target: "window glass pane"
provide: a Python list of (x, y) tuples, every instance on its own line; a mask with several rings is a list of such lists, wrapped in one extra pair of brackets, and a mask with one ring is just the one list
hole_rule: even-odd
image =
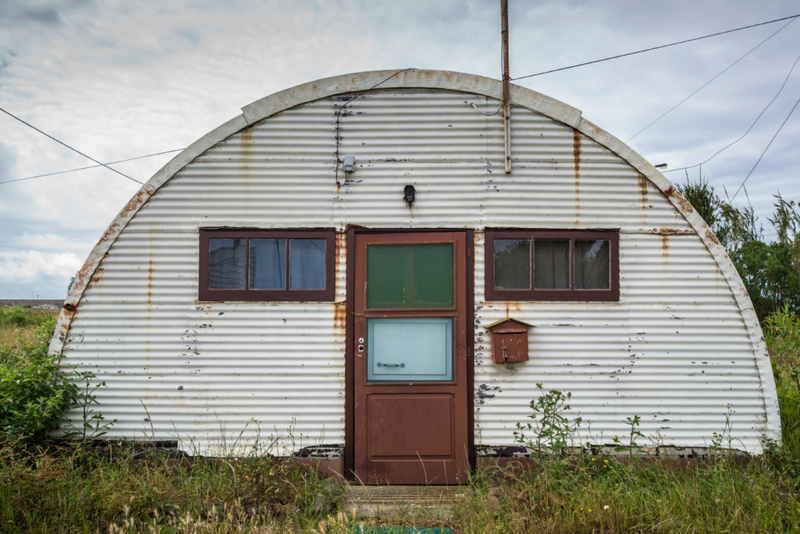
[(453, 285), (453, 243), (435, 244), (403, 245), (367, 245), (367, 307), (371, 309), (402, 308), (450, 308), (454, 307)]
[(530, 239), (494, 239), (494, 284), (496, 289), (530, 289), (531, 266), (530, 261)]
[(367, 307), (372, 309), (381, 308), (404, 308), (405, 304), (405, 259), (406, 251), (404, 245), (367, 245)]
[(425, 318), (367, 319), (367, 354), (368, 382), (453, 381), (453, 317), (449, 318)]
[(574, 245), (574, 289), (610, 289), (610, 246), (608, 240), (575, 240)]
[(250, 239), (249, 288), (254, 289), (286, 289), (286, 284), (286, 257), (286, 239)]
[(534, 289), (569, 289), (569, 240), (535, 240), (534, 261)]
[(413, 245), (414, 261), (414, 288), (415, 306), (423, 308), (453, 307), (453, 243), (443, 243), (441, 244), (431, 244)]
[(245, 289), (246, 254), (246, 239), (209, 239), (209, 289)]
[(325, 289), (326, 279), (326, 239), (289, 239), (290, 284), (290, 289)]

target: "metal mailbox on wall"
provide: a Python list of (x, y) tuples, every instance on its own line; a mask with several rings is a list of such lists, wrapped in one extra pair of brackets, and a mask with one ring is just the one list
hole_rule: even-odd
[(528, 347), (528, 329), (533, 326), (527, 323), (511, 318), (506, 318), (489, 325), (485, 327), (492, 332), (492, 356), (493, 362), (498, 363), (520, 362), (529, 360)]

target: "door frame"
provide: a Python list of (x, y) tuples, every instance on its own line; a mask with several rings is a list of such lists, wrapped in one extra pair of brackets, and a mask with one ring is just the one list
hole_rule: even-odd
[(474, 286), (474, 230), (461, 228), (366, 228), (347, 225), (346, 234), (346, 274), (345, 331), (345, 437), (344, 476), (349, 480), (355, 479), (355, 432), (354, 424), (355, 412), (354, 408), (355, 388), (355, 270), (356, 252), (355, 248), (356, 234), (385, 234), (454, 232), (465, 234), (466, 271), (466, 313), (468, 322), (472, 323), (472, 328), (467, 327), (466, 352), (467, 396), (468, 460), (470, 469), (474, 468), (475, 462), (474, 437), (474, 333), (475, 326)]

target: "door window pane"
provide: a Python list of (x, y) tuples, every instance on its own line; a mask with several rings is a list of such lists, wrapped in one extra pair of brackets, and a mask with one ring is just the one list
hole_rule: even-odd
[(568, 240), (535, 240), (534, 263), (534, 279), (535, 289), (570, 289), (569, 274), (569, 248), (570, 244)]
[(608, 289), (610, 285), (610, 248), (608, 240), (575, 240), (574, 245), (574, 289)]
[(450, 308), (454, 307), (453, 250), (453, 243), (439, 244), (395, 245), (368, 245), (367, 250), (367, 307), (371, 309), (414, 308)]
[(414, 298), (415, 306), (420, 308), (453, 307), (453, 246), (450, 242), (441, 244), (433, 244), (413, 245), (407, 252), (413, 252), (414, 276)]
[(249, 288), (254, 289), (286, 289), (286, 257), (286, 239), (250, 239)]
[(326, 251), (326, 240), (322, 239), (289, 239), (290, 289), (325, 289), (326, 275), (325, 267)]
[(502, 289), (530, 289), (531, 268), (530, 245), (530, 239), (495, 239), (494, 244), (494, 280), (495, 288)]
[(214, 289), (245, 289), (246, 254), (246, 239), (209, 239), (209, 288)]
[(369, 382), (408, 382), (431, 381), (453, 381), (453, 317), (449, 318), (423, 318), (367, 319), (367, 365)]

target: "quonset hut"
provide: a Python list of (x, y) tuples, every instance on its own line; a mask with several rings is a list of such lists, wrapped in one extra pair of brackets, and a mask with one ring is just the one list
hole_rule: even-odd
[[(108, 384), (97, 390), (98, 408), (113, 424), (107, 438), (177, 440), (180, 447), (212, 455), (222, 442), (254, 440), (259, 430), (289, 437), (277, 451), (324, 450), (335, 468), (365, 481), (454, 483), (480, 458), (514, 444), (512, 431), (530, 412), (529, 401), (540, 394), (536, 386), (572, 392), (572, 412), (585, 420), (583, 438), (599, 444), (626, 433), (625, 417), (641, 416), (641, 431), (678, 447), (704, 446), (724, 427), (728, 404), (734, 446), (758, 454), (765, 439), (780, 437), (778, 405), (770, 363), (757, 318), (737, 272), (708, 226), (668, 180), (626, 145), (581, 117), (581, 111), (523, 87), (511, 86), (510, 174), (506, 174), (500, 81), (465, 74), (411, 69), (360, 73), (319, 80), (276, 93), (243, 108), (243, 113), (199, 139), (153, 176), (120, 212), (89, 256), (65, 302), (51, 348)], [(516, 328), (486, 329), (503, 319)]]

